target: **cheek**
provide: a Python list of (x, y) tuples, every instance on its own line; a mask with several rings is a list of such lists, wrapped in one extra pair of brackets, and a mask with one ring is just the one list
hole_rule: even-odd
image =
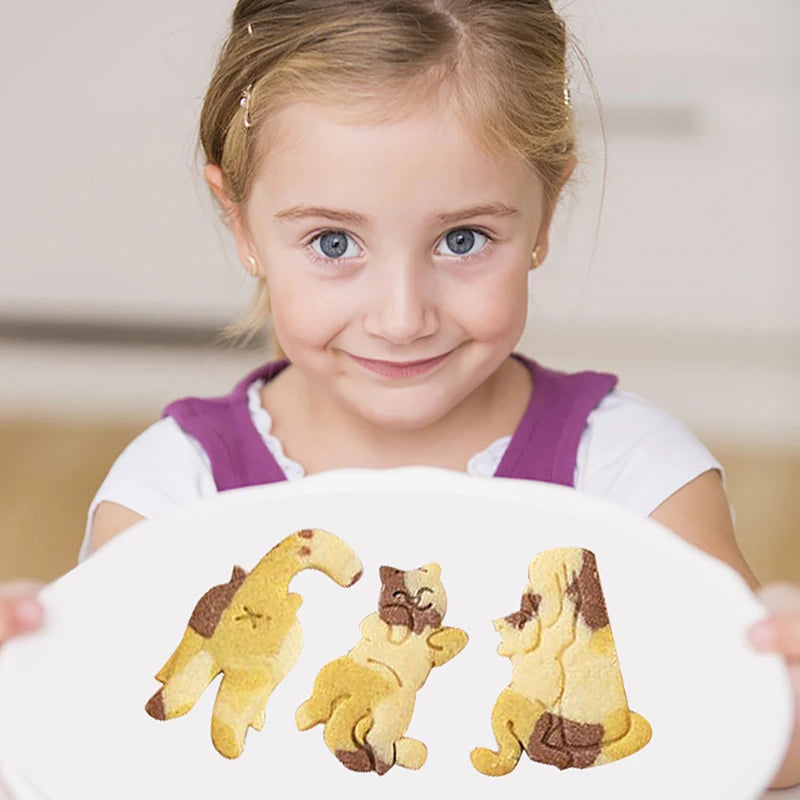
[(520, 336), (527, 317), (528, 297), (528, 271), (516, 269), (508, 274), (492, 276), (472, 286), (464, 287), (453, 293), (453, 307), (458, 316), (476, 338), (487, 340), (512, 338)]
[(288, 353), (293, 343), (305, 346), (317, 346), (324, 345), (340, 331), (348, 320), (347, 298), (323, 285), (315, 283), (307, 285), (302, 281), (283, 280), (281, 276), (268, 276), (269, 295), (272, 312), (272, 323), (277, 337)]

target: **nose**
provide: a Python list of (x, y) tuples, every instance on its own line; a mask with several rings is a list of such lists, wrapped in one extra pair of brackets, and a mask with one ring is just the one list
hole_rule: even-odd
[(375, 268), (373, 272), (373, 285), (364, 319), (365, 330), (370, 334), (399, 345), (406, 344), (434, 333), (438, 326), (438, 314), (435, 288), (432, 277), (423, 265), (408, 259), (402, 262), (393, 260)]

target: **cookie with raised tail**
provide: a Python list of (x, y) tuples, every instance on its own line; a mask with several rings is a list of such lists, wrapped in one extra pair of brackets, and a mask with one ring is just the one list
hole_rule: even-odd
[(243, 752), (248, 726), (260, 731), (264, 724), (266, 704), (272, 692), (295, 664), (301, 649), (302, 631), (296, 614), (303, 600), (299, 594), (289, 592), (289, 583), (298, 572), (308, 569), (320, 570), (344, 587), (351, 586), (362, 575), (362, 564), (351, 548), (337, 536), (319, 529), (305, 529), (288, 536), (267, 553), (249, 574), (237, 565), (228, 582), (214, 587), (204, 594), (195, 606), (182, 640), (173, 654), (155, 677), (163, 685), (146, 704), (147, 714), (163, 721), (188, 713), (217, 674), (223, 673), (212, 714), (211, 733), (214, 746), (224, 756), (235, 759)]

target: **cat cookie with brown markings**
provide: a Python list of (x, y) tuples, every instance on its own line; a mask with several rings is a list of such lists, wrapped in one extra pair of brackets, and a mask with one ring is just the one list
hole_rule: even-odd
[(426, 681), (431, 670), (449, 661), (465, 647), (468, 637), (463, 630), (441, 626), (446, 607), (446, 596), (440, 580), (440, 567), (434, 563), (407, 572), (385, 566), (380, 568), (381, 588), (377, 612), (365, 617), (360, 627), (362, 638), (348, 653), (324, 666), (317, 676), (311, 697), (297, 711), (296, 720), (299, 730), (305, 730), (324, 722), (324, 741), (340, 761), (351, 770), (384, 774), (395, 764), (412, 769), (420, 769), (427, 757), (427, 749), (423, 742), (404, 736), (412, 717), (417, 692)]
[(224, 757), (235, 758), (243, 752), (248, 726), (260, 730), (264, 725), (266, 703), (274, 689), (295, 664), (301, 650), (302, 634), (297, 615), (303, 597), (289, 591), (289, 584), (297, 573), (306, 569), (321, 570), (341, 586), (351, 586), (362, 574), (361, 562), (349, 546), (333, 534), (317, 529), (305, 529), (288, 536), (266, 554), (249, 574), (236, 566), (229, 581), (206, 592), (195, 607), (180, 644), (156, 677), (163, 685), (146, 704), (146, 712), (159, 721), (187, 714), (216, 675), (223, 673), (212, 714), (211, 733), (214, 746)]
[(503, 639), (497, 653), (511, 659), (513, 668), (511, 684), (500, 694), (492, 714), (492, 726), (499, 749), (475, 748), (471, 754), (472, 764), (483, 774), (497, 776), (512, 771), (524, 750), (531, 759), (563, 769), (570, 767), (583, 768), (625, 758), (645, 746), (652, 736), (648, 721), (629, 709), (594, 554), (582, 548), (557, 548), (540, 553), (529, 566), (529, 583), (518, 611), (493, 623)]

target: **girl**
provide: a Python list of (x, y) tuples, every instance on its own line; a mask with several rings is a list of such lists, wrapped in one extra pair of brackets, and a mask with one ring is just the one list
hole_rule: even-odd
[[(238, 332), (258, 330), (270, 315), (284, 358), (247, 375), (230, 395), (212, 400), (189, 398), (176, 402), (118, 458), (91, 507), (82, 557), (137, 521), (225, 489), (285, 479), (338, 467), (383, 468), (425, 464), (481, 475), (548, 480), (616, 500), (665, 524), (690, 542), (734, 566), (756, 590), (757, 582), (737, 548), (717, 461), (683, 426), (639, 399), (615, 389), (615, 377), (589, 372), (563, 376), (513, 352), (526, 321), (529, 273), (546, 259), (551, 215), (576, 162), (565, 62), (567, 40), (563, 22), (546, 0), (395, 0), (240, 0), (233, 14), (232, 27), (205, 99), (201, 122), (206, 178), (234, 235), (242, 263), (259, 284), (255, 305)], [(800, 687), (800, 589), (774, 586), (762, 596), (776, 613), (751, 632), (755, 646), (782, 652), (793, 664), (795, 687)], [(0, 639), (37, 624), (40, 614), (30, 591), (7, 586), (0, 608)], [(800, 736), (797, 732), (774, 786), (800, 782)]]

